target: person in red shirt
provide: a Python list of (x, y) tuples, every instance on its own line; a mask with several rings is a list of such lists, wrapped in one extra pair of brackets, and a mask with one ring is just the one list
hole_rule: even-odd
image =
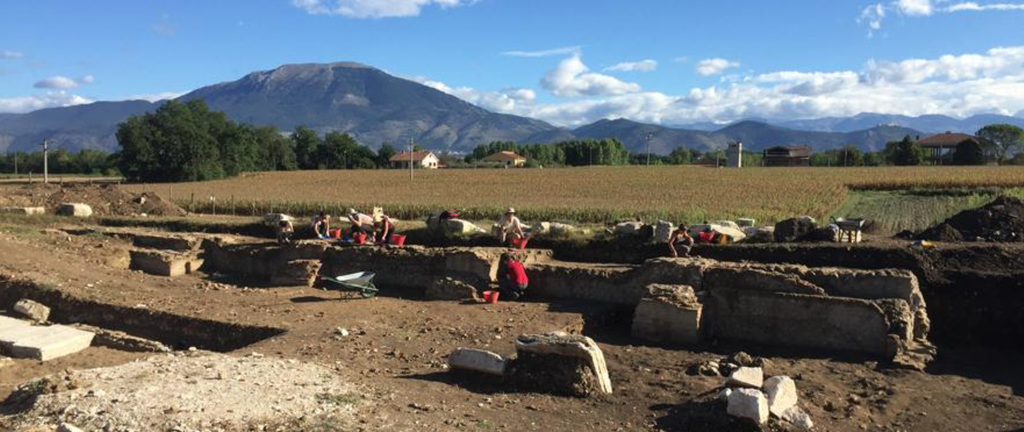
[(529, 281), (522, 263), (514, 259), (511, 255), (506, 253), (501, 256), (499, 268), (499, 290), (501, 298), (507, 298), (511, 300), (518, 300), (524, 296), (529, 283)]

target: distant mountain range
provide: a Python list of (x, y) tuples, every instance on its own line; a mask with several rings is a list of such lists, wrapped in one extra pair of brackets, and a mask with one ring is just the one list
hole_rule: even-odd
[[(600, 121), (574, 129), (560, 128), (536, 119), (490, 112), (441, 91), (356, 63), (286, 65), (269, 71), (254, 72), (238, 80), (204, 87), (178, 98), (184, 101), (202, 98), (213, 110), (226, 111), (232, 120), (259, 125), (274, 125), (287, 132), (302, 124), (319, 132), (346, 131), (371, 148), (388, 141), (399, 146), (411, 138), (428, 149), (467, 152), (479, 144), (502, 139), (532, 144), (577, 138), (618, 138), (633, 152), (646, 152), (648, 133), (652, 153), (665, 154), (680, 146), (705, 150), (723, 148), (731, 141), (742, 141), (747, 149), (759, 150), (769, 146), (803, 144), (820, 151), (852, 144), (866, 150), (880, 150), (887, 141), (945, 131), (972, 133), (990, 123), (1010, 123), (1024, 126), (1024, 118), (993, 115), (978, 115), (964, 119), (933, 115), (917, 117), (865, 113), (850, 117), (774, 122), (752, 119), (725, 125), (707, 123), (670, 127), (639, 123), (623, 119)], [(47, 137), (59, 147), (71, 150), (90, 148), (116, 151), (116, 125), (129, 117), (154, 110), (164, 102), (120, 101), (46, 109), (24, 114), (0, 114), (0, 152), (33, 150)]]

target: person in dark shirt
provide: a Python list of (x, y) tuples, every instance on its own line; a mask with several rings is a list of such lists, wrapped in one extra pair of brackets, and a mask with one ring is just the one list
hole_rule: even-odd
[(684, 224), (680, 224), (678, 228), (671, 233), (668, 245), (672, 257), (676, 258), (680, 256), (688, 256), (691, 248), (694, 243), (694, 239), (688, 234), (688, 229)]
[(516, 260), (509, 254), (506, 253), (501, 256), (499, 268), (499, 290), (501, 298), (506, 298), (510, 300), (518, 300), (524, 296), (529, 283), (529, 281), (522, 263)]

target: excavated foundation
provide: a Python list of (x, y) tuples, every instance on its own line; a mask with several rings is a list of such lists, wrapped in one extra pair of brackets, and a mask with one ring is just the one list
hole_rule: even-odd
[[(927, 339), (930, 323), (916, 275), (907, 270), (858, 270), (830, 267), (815, 268), (797, 265), (731, 263), (699, 258), (651, 259), (640, 265), (614, 264), (587, 264), (556, 261), (547, 250), (512, 251), (500, 248), (428, 248), (415, 246), (389, 249), (373, 247), (330, 247), (321, 242), (301, 242), (293, 246), (261, 245), (233, 245), (207, 241), (205, 250), (206, 264), (211, 270), (245, 278), (261, 278), (273, 285), (281, 282), (279, 276), (300, 263), (316, 262), (319, 273), (333, 276), (366, 271), (375, 272), (377, 286), (423, 290), (439, 279), (454, 278), (481, 289), (495, 281), (501, 253), (512, 252), (524, 263), (531, 280), (529, 292), (536, 298), (559, 302), (586, 301), (636, 307), (651, 297), (651, 285), (686, 287), (694, 293), (693, 300), (676, 306), (661, 307), (658, 318), (641, 320), (650, 326), (673, 325), (672, 319), (688, 320), (689, 333), (678, 341), (722, 340), (830, 351), (858, 352), (888, 360), (899, 360), (910, 354), (923, 354), (923, 361), (932, 352)], [(301, 281), (292, 278), (293, 285), (307, 284), (314, 279), (304, 273)], [(638, 338), (653, 332), (642, 327), (633, 331)]]

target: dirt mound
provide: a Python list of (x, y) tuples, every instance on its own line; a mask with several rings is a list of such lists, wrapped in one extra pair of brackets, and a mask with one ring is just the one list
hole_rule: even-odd
[(116, 185), (100, 185), (78, 184), (59, 185), (53, 184), (29, 184), (31, 185), (7, 186), (0, 189), (0, 206), (16, 206), (20, 207), (37, 206), (46, 207), (48, 213), (52, 213), (63, 203), (85, 203), (92, 207), (94, 214), (102, 216), (130, 216), (144, 214), (158, 216), (183, 216), (187, 212), (168, 200), (152, 192), (136, 194), (127, 191)]
[(307, 430), (319, 424), (332, 424), (341, 429), (351, 424), (362, 399), (349, 384), (332, 371), (316, 365), (252, 354), (244, 357), (202, 352), (188, 352), (154, 356), (120, 366), (80, 371), (65, 372), (62, 376), (48, 377), (22, 385), (5, 403), (7, 409), (23, 408), (17, 422), (20, 430), (66, 422), (87, 430)]
[(921, 240), (944, 241), (950, 242), (965, 241), (1024, 242), (1024, 201), (1011, 197), (1001, 196), (991, 203), (978, 209), (962, 211), (943, 222), (923, 232), (917, 237)]

